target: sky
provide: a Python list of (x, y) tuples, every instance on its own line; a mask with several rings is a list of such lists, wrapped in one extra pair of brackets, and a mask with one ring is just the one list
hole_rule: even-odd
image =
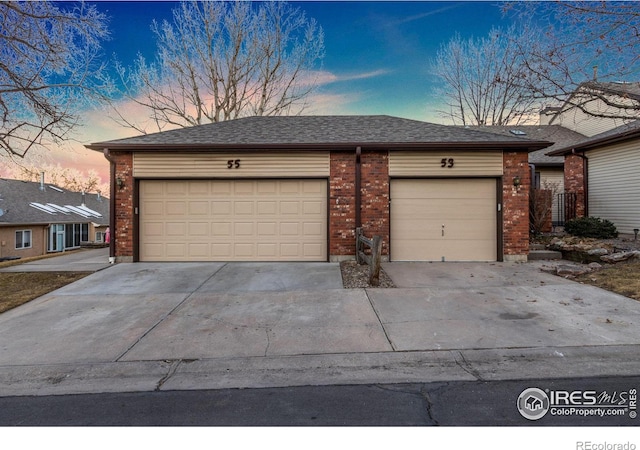
[[(321, 68), (328, 74), (317, 93), (319, 101), (330, 97), (333, 101), (330, 105), (317, 101), (316, 107), (308, 112), (316, 114), (386, 114), (423, 120), (440, 120), (433, 108), (432, 88), (435, 80), (430, 71), (430, 64), (441, 44), (447, 41), (458, 31), (463, 37), (484, 36), (494, 25), (508, 25), (508, 19), (503, 17), (499, 2), (473, 1), (469, 2), (399, 1), (301, 1), (291, 3), (303, 10), (307, 16), (315, 19), (324, 30), (326, 55)], [(154, 44), (149, 27), (152, 19), (170, 19), (174, 2), (152, 2), (99, 2), (97, 6), (111, 17), (113, 40), (105, 45), (105, 53), (116, 54), (123, 62), (132, 61), (138, 51), (149, 58), (153, 57)]]
[[(430, 66), (439, 47), (458, 33), (463, 37), (484, 37), (493, 26), (509, 26), (511, 21), (503, 15), (499, 2), (485, 1), (407, 1), (299, 1), (290, 3), (300, 8), (323, 28), (325, 37), (325, 57), (322, 62), (320, 86), (310, 99), (311, 104), (304, 114), (382, 114), (440, 123), (446, 123), (437, 113), (438, 101), (433, 95), (437, 80), (431, 73)], [(168, 1), (91, 1), (110, 18), (111, 40), (104, 43), (104, 53), (107, 58), (114, 56), (126, 66), (130, 66), (138, 53), (153, 60), (155, 42), (150, 27), (152, 20), (171, 20), (171, 12), (178, 4)], [(77, 132), (77, 140), (49, 153), (47, 159), (64, 167), (71, 166), (85, 171), (92, 168), (98, 171), (104, 182), (108, 182), (108, 164), (102, 154), (84, 149), (83, 144), (132, 136), (138, 133), (118, 125), (106, 116), (104, 111), (87, 111), (83, 116), (84, 126)]]

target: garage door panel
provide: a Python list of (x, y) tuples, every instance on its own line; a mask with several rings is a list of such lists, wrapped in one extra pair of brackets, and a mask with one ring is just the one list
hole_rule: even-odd
[(466, 199), (454, 202), (450, 199), (445, 200), (439, 199), (435, 199), (431, 201), (418, 200), (406, 201), (408, 200), (397, 201), (393, 199), (394, 207), (404, 212), (399, 217), (407, 218), (409, 220), (414, 219), (427, 220), (436, 217), (444, 217), (464, 220), (480, 216), (485, 213), (489, 209), (493, 211), (495, 208), (494, 200), (470, 201)]
[(280, 260), (295, 261), (300, 260), (327, 261), (327, 180), (164, 180), (141, 180), (140, 185), (140, 260), (147, 261), (215, 260)]
[(391, 181), (391, 260), (422, 261), (495, 261), (497, 257), (497, 242), (496, 179), (403, 179)]
[[(445, 261), (484, 261), (488, 253), (495, 253), (494, 247), (495, 241), (468, 241), (466, 246), (451, 247), (450, 243), (446, 241), (437, 241), (430, 244), (434, 254), (438, 255), (445, 255)], [(424, 251), (412, 241), (399, 242), (407, 248), (403, 254), (403, 260), (410, 261), (424, 261)], [(430, 261), (442, 261), (442, 256), (438, 259), (430, 259)]]
[(267, 223), (263, 222), (257, 224), (257, 230), (258, 236), (262, 238), (265, 237), (273, 237), (277, 235), (277, 223), (273, 222)]

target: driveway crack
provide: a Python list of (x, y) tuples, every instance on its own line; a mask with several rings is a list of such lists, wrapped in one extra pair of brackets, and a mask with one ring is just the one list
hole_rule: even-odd
[(156, 386), (155, 391), (160, 391), (162, 387), (175, 373), (182, 362), (182, 360), (173, 360), (167, 372), (158, 382)]
[(456, 364), (463, 370), (474, 377), (479, 381), (486, 381), (481, 375), (479, 371), (473, 367), (471, 363), (467, 361), (464, 355), (461, 351), (456, 351), (451, 353), (453, 353)]
[(398, 350), (392, 341), (382, 320), (381, 319), (380, 315), (373, 302), (369, 296), (367, 289), (363, 289), (366, 297), (373, 310), (380, 325), (384, 333), (386, 339), (391, 347), (392, 351), (398, 351)]

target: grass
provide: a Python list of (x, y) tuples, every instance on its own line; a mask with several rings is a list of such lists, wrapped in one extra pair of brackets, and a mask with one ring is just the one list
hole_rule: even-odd
[(0, 273), (0, 291), (2, 294), (0, 297), (0, 313), (21, 305), (52, 291), (78, 280), (90, 274), (90, 272), (16, 272), (14, 273)]
[(630, 261), (622, 262), (609, 266), (605, 266), (600, 270), (576, 277), (575, 280), (582, 283), (599, 287), (604, 289), (636, 300), (640, 300), (640, 262), (635, 259)]
[[(87, 276), (90, 272), (61, 272), (18, 272), (8, 273), (0, 272), (0, 313), (4, 312), (28, 302), (43, 295)], [(0, 263), (0, 268), (4, 268), (19, 265), (27, 262), (59, 256), (58, 252), (50, 254), (1, 262)]]

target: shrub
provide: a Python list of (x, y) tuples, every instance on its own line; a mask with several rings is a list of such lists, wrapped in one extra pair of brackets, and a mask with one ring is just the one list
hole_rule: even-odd
[(565, 225), (565, 231), (569, 234), (580, 237), (604, 239), (615, 238), (618, 236), (618, 232), (615, 226), (611, 221), (594, 217), (582, 217), (567, 221)]

